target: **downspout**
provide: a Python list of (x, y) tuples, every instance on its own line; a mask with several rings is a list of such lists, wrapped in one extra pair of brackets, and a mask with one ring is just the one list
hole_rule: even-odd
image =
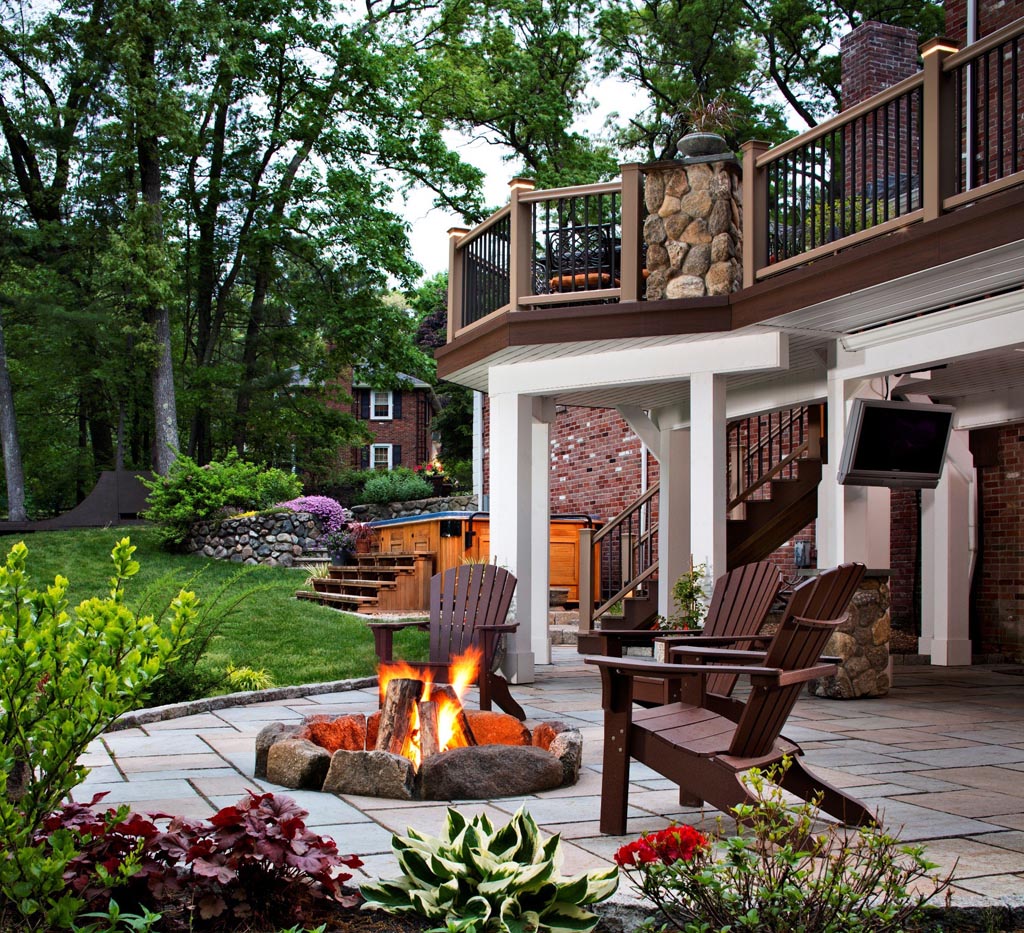
[(484, 501), (483, 444), (483, 393), (474, 390), (473, 397), (473, 447), (472, 451), (473, 473), (473, 492), (477, 499), (478, 508), (486, 510), (489, 504)]

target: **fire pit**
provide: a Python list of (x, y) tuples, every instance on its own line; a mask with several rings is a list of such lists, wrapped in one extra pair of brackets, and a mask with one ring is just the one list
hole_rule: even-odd
[(484, 799), (525, 794), (573, 784), (578, 780), (582, 748), (580, 732), (559, 722), (542, 722), (531, 729), (507, 714), (463, 709), (461, 699), (469, 684), (475, 682), (475, 658), (455, 660), (449, 670), (451, 683), (434, 684), (428, 672), (403, 665), (390, 665), (379, 671), (382, 708), (371, 715), (351, 714), (333, 718), (322, 716), (309, 718), (300, 725), (271, 724), (263, 729), (256, 740), (256, 776), (287, 787), (322, 790), (326, 792), (406, 799)]

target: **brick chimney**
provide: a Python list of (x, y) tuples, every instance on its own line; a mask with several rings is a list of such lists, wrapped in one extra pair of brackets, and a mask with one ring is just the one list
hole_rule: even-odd
[(842, 101), (843, 110), (851, 107), (921, 70), (918, 59), (918, 34), (909, 28), (868, 21), (843, 37), (840, 44), (841, 57)]

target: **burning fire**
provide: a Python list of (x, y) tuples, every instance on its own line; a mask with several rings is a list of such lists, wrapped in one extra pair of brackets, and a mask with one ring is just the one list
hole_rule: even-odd
[[(378, 670), (380, 697), (385, 699), (390, 681), (401, 679), (421, 681), (420, 702), (429, 701), (436, 704), (438, 752), (470, 745), (470, 739), (463, 728), (462, 699), (469, 687), (477, 681), (482, 652), (473, 646), (465, 652), (453, 658), (449, 664), (448, 683), (455, 695), (455, 700), (445, 691), (435, 689), (433, 673), (429, 668), (416, 667), (403, 662), (381, 665)], [(420, 704), (412, 704), (410, 711), (410, 727), (401, 754), (411, 760), (418, 770), (422, 762)]]

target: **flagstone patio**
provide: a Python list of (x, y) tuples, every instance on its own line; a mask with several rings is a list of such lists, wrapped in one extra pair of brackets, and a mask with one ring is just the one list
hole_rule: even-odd
[[(925, 843), (928, 856), (946, 870), (957, 864), (954, 905), (1024, 905), (1024, 667), (997, 665), (966, 668), (896, 667), (895, 686), (887, 698), (844, 702), (802, 696), (785, 732), (805, 749), (807, 762), (823, 776), (881, 810), (887, 828), (902, 827), (901, 838)], [(447, 804), (289, 791), (253, 778), (255, 736), (266, 723), (297, 721), (310, 714), (335, 714), (376, 709), (375, 686), (284, 700), (256, 702), (107, 733), (93, 744), (83, 762), (93, 769), (76, 796), (79, 800), (103, 790), (107, 804), (128, 803), (135, 809), (207, 817), (251, 788), (287, 792), (309, 811), (308, 825), (364, 859), (364, 872), (371, 877), (393, 877), (397, 870), (390, 849), (391, 834), (412, 826), (431, 833), (440, 830)], [(502, 823), (523, 803), (547, 833), (562, 833), (565, 873), (607, 865), (617, 847), (643, 831), (663, 828), (670, 820), (709, 825), (718, 812), (680, 808), (675, 786), (640, 764), (632, 766), (628, 837), (603, 837), (598, 830), (602, 720), (599, 677), (571, 647), (555, 647), (552, 666), (539, 667), (535, 684), (513, 688), (530, 720), (560, 719), (580, 728), (584, 743), (583, 768), (578, 785), (525, 797), (458, 803), (465, 813), (485, 812)], [(630, 904), (632, 895), (625, 884), (616, 899)]]

